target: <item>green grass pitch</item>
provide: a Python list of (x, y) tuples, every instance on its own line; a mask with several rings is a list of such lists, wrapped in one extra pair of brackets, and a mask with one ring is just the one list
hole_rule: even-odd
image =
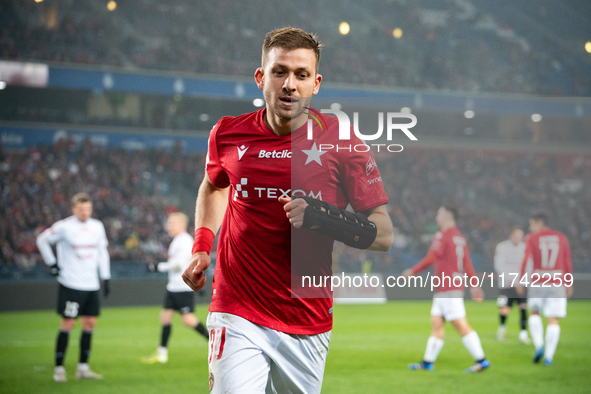
[[(496, 343), (497, 310), (493, 300), (482, 303), (466, 302), (468, 320), (478, 332), (485, 351), (492, 364), (490, 369), (479, 374), (467, 375), (462, 371), (473, 363), (457, 334), (448, 324), (446, 342), (433, 372), (407, 370), (407, 364), (421, 360), (430, 330), (430, 301), (398, 301), (380, 305), (336, 305), (333, 335), (324, 378), (323, 393), (497, 393), (501, 392), (524, 393), (560, 392), (571, 393), (591, 392), (591, 301), (569, 301), (567, 318), (562, 321), (562, 330), (554, 366), (533, 365), (530, 360), (534, 347), (518, 343), (517, 309), (509, 318), (507, 337), (504, 343)], [(158, 344), (159, 332), (159, 307), (139, 307), (134, 308), (104, 308), (94, 336), (90, 367), (105, 376), (104, 381), (76, 381), (74, 373), (79, 351), (78, 347), (80, 328), (78, 324), (71, 337), (66, 359), (69, 382), (62, 384), (52, 382), (53, 352), (59, 317), (51, 311), (0, 313), (0, 393), (154, 393), (177, 392), (208, 393), (207, 343), (194, 332), (184, 327), (177, 316), (174, 321), (167, 364), (143, 365), (139, 359), (152, 353)], [(199, 319), (206, 319), (206, 305), (198, 305), (197, 312)]]

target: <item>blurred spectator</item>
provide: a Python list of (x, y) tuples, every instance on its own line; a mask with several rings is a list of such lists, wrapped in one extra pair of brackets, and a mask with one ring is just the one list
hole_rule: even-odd
[[(442, 203), (446, 202), (458, 205), (460, 212), (459, 227), (469, 243), (470, 252), (477, 257), (477, 269), (491, 271), (495, 245), (506, 237), (507, 230), (516, 225), (522, 225), (528, 233), (528, 217), (533, 211), (542, 210), (551, 213), (552, 226), (565, 232), (571, 244), (573, 263), (575, 271), (591, 272), (591, 156), (566, 154), (537, 154), (521, 152), (499, 153), (477, 151), (410, 149), (399, 155), (380, 155), (377, 160), (386, 190), (390, 200), (389, 208), (397, 240), (392, 255), (400, 257), (396, 261), (414, 265), (416, 259), (425, 254), (436, 228), (434, 219), (437, 210)], [(338, 244), (334, 247), (339, 255), (339, 269), (361, 271), (359, 252)], [(373, 272), (381, 272), (385, 269), (398, 273), (404, 268), (386, 261), (380, 253), (371, 253), (374, 263)]]
[[(326, 45), (320, 70), (329, 82), (365, 84), (403, 88), (438, 89), (468, 92), (500, 92), (568, 96), (591, 96), (591, 78), (588, 55), (570, 43), (587, 41), (588, 19), (573, 19), (572, 13), (591, 14), (591, 7), (583, 2), (554, 8), (552, 19), (531, 11), (540, 8), (539, 3), (525, 0), (499, 7), (486, 0), (437, 1), (371, 0), (360, 2), (345, 0), (337, 7), (329, 0), (304, 0), (272, 8), (265, 0), (242, 1), (228, 0), (217, 2), (179, 0), (168, 2), (145, 0), (118, 3), (116, 11), (108, 12), (104, 2), (51, 0), (40, 3), (0, 0), (0, 58), (9, 59), (109, 65), (134, 69), (140, 68), (223, 75), (252, 76), (253, 70), (260, 65), (260, 46), (265, 33), (277, 27), (290, 25), (316, 32)], [(337, 25), (347, 19), (352, 28), (349, 34), (340, 36)], [(394, 37), (394, 28), (400, 28), (398, 39)]]
[[(335, 269), (360, 272), (365, 261), (372, 260), (371, 269), (366, 262), (364, 267), (374, 272), (400, 272), (426, 251), (436, 227), (434, 221), (435, 214), (442, 201), (456, 204), (460, 210), (459, 227), (467, 239), (478, 269), (485, 270), (492, 260), (495, 245), (506, 237), (507, 230), (515, 225), (527, 226), (528, 215), (534, 210), (542, 209), (552, 214), (552, 227), (565, 232), (571, 244), (575, 272), (591, 272), (591, 156), (576, 154), (551, 154), (524, 152), (498, 152), (410, 148), (401, 154), (377, 154), (376, 158), (390, 202), (388, 208), (395, 227), (395, 246), (389, 255), (345, 248), (338, 242), (335, 247)], [(52, 146), (41, 146), (24, 151), (6, 151), (0, 166), (0, 268), (19, 266), (25, 270), (40, 261), (33, 236), (53, 222), (71, 215), (68, 197), (82, 190), (93, 195), (95, 216), (105, 224), (112, 259), (118, 261), (152, 262), (166, 260), (165, 247), (170, 241), (163, 226), (168, 213), (180, 210), (190, 213), (194, 208), (194, 199), (202, 179), (205, 155), (193, 153), (183, 155), (179, 148), (140, 150), (129, 153), (119, 148), (105, 148), (94, 145), (88, 139), (79, 145), (58, 141)]]
[[(104, 149), (86, 140), (79, 146), (66, 140), (58, 140), (52, 147), (40, 146), (24, 152), (16, 151), (4, 152), (4, 159), (0, 164), (0, 266), (19, 266), (24, 269), (28, 269), (37, 262), (41, 261), (34, 240), (34, 235), (53, 222), (71, 215), (69, 197), (82, 189), (93, 195), (95, 215), (104, 222), (110, 244), (110, 253), (114, 260), (147, 262), (147, 254), (157, 259), (166, 258), (164, 245), (170, 242), (163, 227), (168, 210), (183, 208), (188, 212), (192, 211), (197, 188), (203, 176), (204, 155), (187, 155), (183, 157), (181, 166), (176, 165), (176, 161), (181, 155), (178, 150), (163, 150), (137, 151), (131, 156), (121, 149)], [(192, 197), (184, 199), (173, 193), (180, 190)], [(164, 168), (160, 163), (175, 163)], [(169, 183), (173, 188), (163, 186)]]

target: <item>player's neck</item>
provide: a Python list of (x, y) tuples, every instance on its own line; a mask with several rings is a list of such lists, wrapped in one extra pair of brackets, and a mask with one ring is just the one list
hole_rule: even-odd
[(456, 227), (456, 223), (454, 222), (448, 222), (450, 223), (446, 223), (441, 227), (441, 231), (446, 231), (452, 228)]
[(294, 119), (287, 119), (281, 118), (277, 116), (271, 111), (267, 108), (263, 117), (263, 120), (266, 126), (277, 135), (282, 136), (289, 134), (293, 131), (304, 125), (306, 121), (307, 117), (303, 114)]

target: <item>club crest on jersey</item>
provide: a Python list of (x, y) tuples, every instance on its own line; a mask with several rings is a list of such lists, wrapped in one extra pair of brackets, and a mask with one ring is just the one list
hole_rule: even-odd
[(249, 148), (250, 147), (246, 147), (243, 145), (239, 147), (237, 147), (238, 152), (238, 156), (239, 162), (245, 153)]
[(366, 164), (366, 176), (369, 176), (376, 167), (377, 169), (377, 165), (374, 158), (370, 156)]
[(209, 377), (209, 392), (211, 393), (213, 391), (214, 383), (215, 382), (213, 373), (210, 370)]

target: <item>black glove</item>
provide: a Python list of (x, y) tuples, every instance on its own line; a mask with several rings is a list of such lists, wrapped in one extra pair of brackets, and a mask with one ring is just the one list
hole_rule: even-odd
[(50, 273), (50, 274), (54, 276), (58, 276), (59, 274), (60, 269), (57, 263), (55, 263), (49, 267)]
[(103, 281), (103, 292), (105, 299), (110, 293), (110, 280), (107, 279)]

